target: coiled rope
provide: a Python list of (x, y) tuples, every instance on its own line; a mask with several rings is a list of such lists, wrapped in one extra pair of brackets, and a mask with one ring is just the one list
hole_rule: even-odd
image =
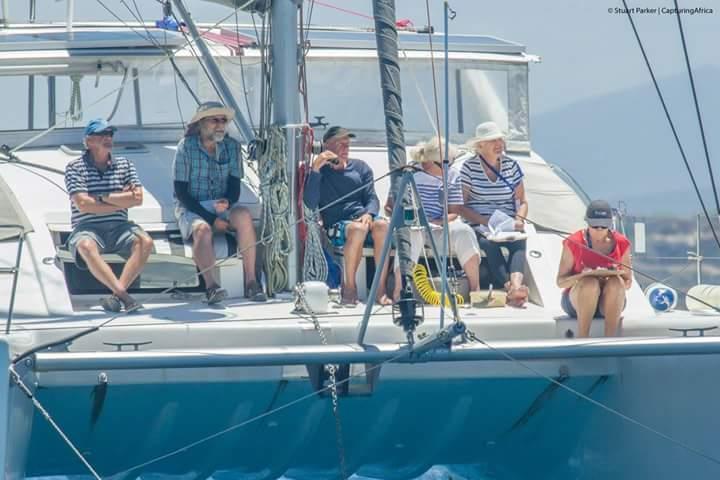
[(268, 135), (266, 147), (260, 157), (259, 162), (260, 188), (263, 201), (263, 223), (261, 237), (261, 242), (265, 247), (265, 264), (267, 276), (267, 290), (270, 295), (287, 287), (288, 279), (287, 259), (291, 251), (291, 235), (288, 217), (290, 209), (290, 196), (286, 166), (287, 151), (284, 131), (279, 127), (275, 125), (267, 129)]
[(318, 209), (312, 210), (304, 206), (304, 219), (307, 229), (303, 265), (303, 281), (326, 281), (328, 274), (328, 265), (324, 253), (322, 245), (322, 228), (319, 222), (319, 213)]

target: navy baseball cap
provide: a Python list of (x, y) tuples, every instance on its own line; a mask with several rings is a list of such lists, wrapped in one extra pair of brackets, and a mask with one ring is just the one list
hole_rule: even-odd
[(340, 137), (345, 137), (354, 138), (357, 136), (345, 128), (338, 126), (329, 127), (323, 136), (323, 143), (327, 142), (333, 138)]
[(612, 210), (608, 202), (601, 200), (593, 200), (587, 207), (585, 219), (588, 225), (592, 227), (601, 227), (612, 228), (613, 224), (613, 217)]
[(117, 131), (117, 127), (110, 125), (107, 120), (101, 118), (97, 118), (90, 121), (87, 125), (84, 132), (85, 136), (100, 134), (109, 131), (113, 133)]

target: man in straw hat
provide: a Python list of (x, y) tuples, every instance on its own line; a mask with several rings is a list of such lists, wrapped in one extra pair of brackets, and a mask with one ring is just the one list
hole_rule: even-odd
[[(86, 149), (82, 156), (68, 164), (65, 171), (65, 185), (71, 200), (71, 221), (73, 228), (67, 244), (77, 266), (82, 269), (87, 268), (94, 277), (113, 292), (111, 296), (100, 301), (102, 308), (109, 312), (134, 312), (142, 306), (128, 294), (127, 290), (140, 273), (153, 250), (153, 241), (139, 226), (128, 220), (128, 209), (143, 204), (143, 189), (134, 166), (127, 158), (112, 155), (113, 137), (117, 129), (101, 117), (89, 122), (85, 129), (84, 142)], [(128, 257), (119, 279), (102, 257), (102, 253), (115, 253)]]
[(200, 104), (195, 114), (187, 126), (185, 135), (178, 144), (173, 166), (174, 191), (176, 200), (175, 214), (183, 239), (193, 239), (193, 257), (205, 280), (207, 304), (215, 304), (227, 297), (227, 292), (221, 288), (213, 273), (213, 267), (216, 261), (213, 246), (213, 233), (236, 232), (244, 267), (245, 297), (255, 301), (265, 301), (266, 297), (256, 278), (255, 270), (256, 254), (256, 235), (251, 216), (247, 209), (236, 204), (240, 195), (242, 172), (241, 144), (226, 134), (226, 125), (234, 116), (234, 112), (218, 102), (211, 101)]
[[(342, 303), (350, 305), (358, 304), (358, 297), (356, 275), (362, 256), (363, 246), (371, 240), (376, 264), (379, 263), (382, 247), (388, 231), (388, 221), (378, 217), (380, 205), (374, 186), (373, 171), (363, 160), (349, 158), (350, 141), (356, 136), (346, 129), (338, 126), (328, 128), (323, 137), (324, 151), (315, 158), (304, 189), (304, 202), (310, 209), (320, 207), (324, 226), (334, 244), (344, 247), (345, 267), (342, 289)], [(387, 277), (388, 261), (382, 271), (376, 301), (383, 306), (393, 303), (385, 291)], [(399, 297), (400, 285), (399, 271), (396, 269), (394, 298)]]

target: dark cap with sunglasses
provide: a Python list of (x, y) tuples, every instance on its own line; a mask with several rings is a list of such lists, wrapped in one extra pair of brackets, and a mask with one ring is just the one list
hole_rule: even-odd
[(84, 132), (84, 136), (99, 135), (108, 135), (112, 136), (117, 130), (116, 127), (109, 124), (108, 121), (102, 118), (97, 118), (90, 121), (87, 125)]
[(587, 224), (591, 227), (607, 228), (611, 228), (613, 224), (613, 216), (612, 209), (609, 204), (609, 203), (603, 200), (593, 200), (587, 207), (585, 218)]

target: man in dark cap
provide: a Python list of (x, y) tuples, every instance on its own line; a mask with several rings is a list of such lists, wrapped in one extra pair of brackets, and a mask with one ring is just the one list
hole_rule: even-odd
[(219, 284), (213, 272), (216, 260), (213, 245), (213, 233), (236, 232), (238, 248), (242, 254), (244, 273), (245, 297), (255, 301), (265, 301), (266, 297), (256, 278), (255, 270), (256, 256), (256, 235), (251, 215), (247, 208), (237, 205), (241, 190), (242, 166), (241, 144), (226, 133), (227, 123), (233, 119), (234, 112), (218, 102), (210, 101), (201, 104), (188, 125), (185, 135), (178, 144), (173, 165), (174, 190), (176, 201), (175, 215), (183, 238), (193, 240), (193, 257), (204, 278), (208, 304), (217, 304), (227, 297), (227, 293)]
[[(139, 226), (128, 220), (128, 209), (143, 204), (143, 189), (133, 165), (127, 158), (112, 156), (113, 137), (117, 129), (104, 119), (98, 118), (89, 122), (85, 130), (84, 142), (86, 149), (81, 158), (69, 162), (65, 171), (65, 185), (71, 200), (71, 221), (73, 229), (67, 244), (78, 268), (87, 268), (94, 277), (113, 292), (111, 296), (100, 301), (103, 309), (110, 312), (135, 311), (142, 306), (127, 293), (128, 288), (141, 272), (153, 248), (153, 241)], [(102, 257), (102, 253), (115, 253), (128, 257), (119, 279)]]
[[(344, 246), (345, 269), (342, 290), (342, 302), (348, 304), (356, 304), (358, 300), (356, 273), (362, 258), (362, 249), (368, 239), (372, 240), (376, 265), (379, 264), (382, 247), (388, 231), (388, 221), (378, 217), (380, 204), (375, 191), (373, 173), (370, 167), (362, 160), (349, 158), (350, 140), (356, 136), (346, 129), (339, 126), (333, 126), (328, 129), (323, 137), (324, 151), (317, 156), (313, 162), (304, 191), (304, 202), (310, 208), (320, 208), (323, 224), (334, 244)], [(383, 267), (376, 301), (383, 306), (393, 303), (385, 291), (388, 261)], [(400, 283), (396, 277), (396, 292), (399, 293)]]

